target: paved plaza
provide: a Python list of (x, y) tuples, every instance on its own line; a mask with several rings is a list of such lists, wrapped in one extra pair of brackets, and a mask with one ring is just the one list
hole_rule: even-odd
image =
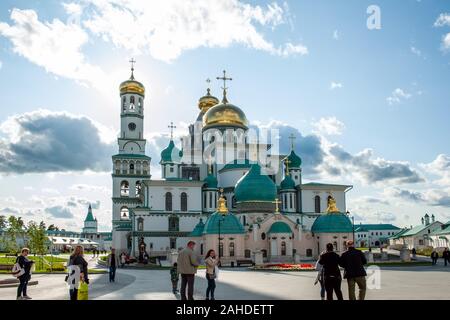
[[(317, 272), (276, 272), (250, 271), (245, 268), (223, 269), (217, 284), (216, 299), (254, 300), (273, 299), (319, 299), (319, 286), (313, 285)], [(405, 267), (385, 267), (381, 269), (380, 288), (367, 290), (367, 300), (373, 300), (385, 299), (389, 300), (402, 299), (450, 299), (450, 267), (445, 267), (441, 264), (437, 266)], [(123, 300), (146, 299), (155, 299), (172, 300), (179, 299), (179, 295), (174, 295), (171, 291), (169, 270), (150, 270), (118, 269), (116, 283), (109, 283), (107, 274), (91, 274), (90, 299), (99, 300), (119, 299)], [(35, 299), (68, 300), (68, 289), (63, 274), (55, 275), (33, 275), (33, 279), (39, 281), (38, 285), (29, 287), (29, 295)], [(195, 282), (195, 298), (200, 300), (204, 299), (204, 293), (206, 289), (205, 270), (199, 270)], [(16, 288), (0, 288), (0, 300), (15, 299)], [(345, 280), (342, 286), (344, 297), (348, 298)], [(10, 275), (1, 275), (0, 279), (10, 278)]]

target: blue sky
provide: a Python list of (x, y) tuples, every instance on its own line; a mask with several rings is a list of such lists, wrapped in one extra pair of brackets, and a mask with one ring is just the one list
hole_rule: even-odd
[[(298, 136), (296, 147), (304, 159), (305, 180), (352, 184), (356, 187), (349, 193), (348, 207), (360, 220), (374, 222), (392, 222), (400, 226), (417, 224), (425, 212), (433, 213), (442, 221), (450, 220), (450, 128), (448, 124), (450, 93), (450, 3), (446, 1), (369, 1), (355, 0), (343, 2), (333, 1), (187, 1), (143, 2), (116, 0), (68, 0), (64, 4), (57, 1), (2, 1), (0, 5), (0, 86), (3, 92), (0, 113), (0, 195), (0, 214), (16, 214), (35, 219), (45, 219), (72, 229), (79, 229), (87, 201), (97, 203), (96, 214), (108, 230), (111, 210), (110, 195), (109, 155), (116, 150), (114, 139), (119, 127), (119, 83), (129, 77), (129, 57), (136, 58), (136, 78), (144, 83), (147, 89), (145, 126), (149, 143), (148, 152), (153, 158), (153, 175), (158, 176), (159, 151), (167, 142), (167, 124), (173, 121), (178, 127), (177, 134), (182, 134), (186, 123), (192, 122), (197, 116), (197, 99), (205, 93), (205, 78), (215, 79), (225, 68), (233, 78), (229, 91), (229, 100), (242, 108), (252, 123), (281, 129), (283, 147), (287, 146), (286, 136), (293, 131)], [(367, 29), (367, 7), (377, 4), (381, 14), (381, 29)], [(220, 84), (213, 80), (211, 86), (213, 93), (220, 97)]]

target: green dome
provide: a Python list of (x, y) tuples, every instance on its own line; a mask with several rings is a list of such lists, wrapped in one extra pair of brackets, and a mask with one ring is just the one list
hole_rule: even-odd
[(193, 230), (189, 235), (191, 237), (201, 237), (203, 233), (205, 225), (202, 218), (200, 218), (200, 220), (198, 224), (197, 224)]
[(180, 162), (181, 158), (182, 158), (183, 152), (176, 148), (174, 143), (171, 139), (168, 147), (161, 151), (161, 164), (166, 163), (171, 163)]
[(212, 189), (216, 189), (218, 185), (218, 181), (216, 177), (210, 173), (204, 180), (204, 187)]
[(287, 233), (291, 234), (292, 232), (291, 228), (284, 222), (279, 221), (272, 224), (268, 232), (268, 234), (281, 233)]
[(215, 212), (208, 218), (204, 227), (203, 234), (219, 234), (219, 220), (221, 220), (220, 225), (220, 234), (242, 234), (246, 232), (239, 220), (234, 214), (230, 213), (223, 215), (217, 212)]
[(289, 168), (300, 168), (302, 163), (302, 161), (300, 157), (292, 150), (288, 156), (287, 155), (287, 159), (291, 162), (288, 165)]
[(349, 233), (353, 231), (353, 227), (352, 223), (348, 217), (348, 216), (342, 213), (328, 213), (317, 218), (314, 222), (312, 226), (311, 231), (315, 233)]
[(282, 181), (280, 185), (281, 189), (284, 190), (295, 189), (295, 184), (294, 180), (289, 176), (291, 175), (286, 175), (284, 179)]
[(276, 197), (277, 193), (277, 188), (275, 184), (269, 176), (261, 174), (261, 168), (259, 164), (253, 164), (251, 168), (236, 184), (234, 192), (235, 192), (235, 198), (237, 203), (242, 202), (273, 202)]

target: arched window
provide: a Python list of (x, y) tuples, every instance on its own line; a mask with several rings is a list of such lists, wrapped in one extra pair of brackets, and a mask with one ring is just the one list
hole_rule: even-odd
[(137, 180), (135, 188), (136, 196), (137, 197), (139, 197), (141, 194), (142, 189), (141, 184), (141, 183), (142, 182), (138, 181)]
[(261, 239), (264, 240), (266, 239), (266, 235), (263, 231), (263, 233), (261, 233)]
[(204, 208), (208, 207), (207, 206), (207, 195), (205, 192), (203, 196), (204, 199), (202, 200), (204, 200), (203, 203)]
[(244, 252), (245, 259), (246, 258), (251, 258), (251, 251), (248, 249), (247, 248)]
[(141, 216), (139, 219), (138, 217), (137, 227), (138, 225), (138, 231), (144, 231), (144, 220)]
[(175, 216), (171, 216), (170, 218), (169, 216), (169, 231), (179, 231), (179, 218)]
[(130, 163), (129, 167), (130, 173), (130, 174), (134, 174), (134, 171), (135, 167), (134, 163)]
[(129, 219), (129, 209), (125, 206), (121, 208), (120, 215), (121, 219)]
[(232, 208), (236, 208), (236, 207), (237, 202), (235, 196), (233, 196), (232, 199)]
[(230, 257), (234, 257), (235, 255), (235, 249), (234, 242), (230, 242), (232, 243), (229, 243), (229, 255)]
[(242, 220), (243, 222), (244, 227), (247, 223), (246, 222), (246, 216), (244, 215)]
[(125, 180), (121, 182), (121, 186), (120, 193), (121, 191), (121, 196), (128, 197), (129, 195), (129, 185), (128, 181)]
[(182, 194), (181, 192), (181, 211), (188, 211), (187, 195), (184, 191)]
[(335, 240), (335, 242), (333, 242), (334, 251), (338, 251), (338, 244)]
[(321, 211), (321, 207), (320, 203), (321, 201), (320, 196), (316, 195), (318, 196), (315, 196), (314, 200), (315, 204), (315, 213), (320, 213)]
[(169, 192), (168, 191), (165, 195), (165, 210), (168, 211), (172, 211), (172, 194)]
[(122, 104), (123, 112), (127, 111), (126, 110), (126, 97), (124, 96), (122, 100)]
[(290, 209), (294, 208), (293, 207), (293, 199), (292, 194), (291, 192), (289, 198), (290, 200), (289, 201), (290, 205)]
[(286, 256), (286, 243), (287, 242), (283, 241), (281, 243), (281, 256)]
[(209, 192), (209, 207), (212, 208), (213, 206), (212, 198), (212, 194), (213, 193)]

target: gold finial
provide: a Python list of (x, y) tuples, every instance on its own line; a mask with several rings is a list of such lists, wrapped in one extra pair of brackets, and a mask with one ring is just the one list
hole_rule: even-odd
[(280, 202), (279, 198), (275, 198), (275, 201), (272, 202), (275, 203), (276, 208), (275, 209), (275, 213), (278, 214), (280, 213), (279, 208), (279, 204), (281, 204), (281, 200)]
[(211, 80), (208, 78), (206, 79), (207, 87), (207, 96), (210, 96), (210, 86), (209, 88)]
[(169, 129), (170, 127), (171, 133), (171, 141), (173, 138), (173, 129), (174, 129), (177, 127), (173, 125), (173, 123), (172, 121), (168, 127)]
[(286, 157), (284, 161), (286, 169), (285, 175), (288, 176), (289, 176), (289, 164), (292, 162), (289, 160), (290, 159)]
[(227, 71), (223, 70), (223, 77), (216, 77), (217, 80), (223, 80), (224, 84), (222, 88), (223, 90), (223, 96), (222, 103), (226, 104), (228, 101), (226, 97), (227, 91), (225, 90), (229, 89), (226, 87), (226, 81), (229, 80), (234, 80), (231, 78), (227, 78), (226, 76), (226, 72)]
[(340, 212), (336, 205), (336, 201), (333, 196), (329, 196), (328, 201), (327, 213), (338, 213)]
[(136, 62), (133, 57), (129, 62), (131, 63), (131, 75), (130, 79), (133, 80), (134, 80), (134, 65)]
[(294, 141), (296, 138), (294, 134), (292, 132), (291, 135), (288, 137), (291, 141), (291, 151), (294, 150)]
[(226, 206), (226, 201), (224, 197), (223, 196), (223, 189), (220, 189), (220, 196), (218, 200), (218, 207), (217, 212), (218, 212), (223, 215), (226, 215), (228, 212), (228, 210)]

